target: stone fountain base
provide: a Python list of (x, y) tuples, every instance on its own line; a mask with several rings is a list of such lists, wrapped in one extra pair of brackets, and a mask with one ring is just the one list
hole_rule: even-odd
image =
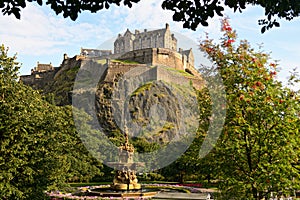
[[(98, 190), (97, 189), (90, 191), (88, 194), (88, 196), (93, 196), (108, 197), (112, 197), (129, 198), (135, 198), (139, 197), (146, 198), (150, 198), (154, 196), (159, 192), (157, 191), (149, 191), (140, 189), (138, 190), (125, 191), (119, 190), (120, 191), (106, 190)], [(127, 188), (127, 185), (126, 186)]]
[(115, 183), (117, 184), (112, 184), (110, 188), (113, 190), (120, 191), (136, 190), (140, 190), (141, 189), (141, 185), (139, 184), (131, 184)]

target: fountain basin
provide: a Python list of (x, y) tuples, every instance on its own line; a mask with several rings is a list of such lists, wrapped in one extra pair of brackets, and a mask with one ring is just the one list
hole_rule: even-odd
[[(149, 198), (155, 196), (158, 192), (158, 190), (148, 189), (135, 189), (127, 191), (128, 190), (120, 191), (116, 191), (112, 189), (102, 188), (97, 188), (88, 192), (87, 196), (91, 196), (110, 197), (117, 197), (124, 198), (122, 197), (129, 198), (134, 198), (138, 197)], [(126, 187), (127, 189), (127, 184)]]
[(141, 185), (139, 184), (126, 184), (118, 183), (116, 184), (112, 184), (110, 188), (113, 190), (120, 191), (135, 190), (139, 190), (141, 189)]

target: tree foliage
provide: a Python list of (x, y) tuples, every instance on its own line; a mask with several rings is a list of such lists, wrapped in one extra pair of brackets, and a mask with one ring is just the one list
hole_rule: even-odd
[[(38, 92), (18, 82), (18, 70), (20, 66), (16, 61), (16, 57), (8, 57), (8, 50), (2, 45), (0, 48), (0, 199), (41, 199), (45, 198), (45, 191), (57, 188), (61, 186), (69, 179), (75, 177), (86, 176), (90, 177), (96, 174), (100, 174), (99, 167), (99, 163), (92, 159), (81, 143), (77, 135), (72, 117), (72, 113), (70, 107), (58, 107), (47, 102), (42, 97)], [(94, 166), (89, 165), (92, 161)]]
[(237, 11), (241, 12), (251, 5), (258, 6), (262, 7), (265, 11), (266, 19), (259, 20), (259, 23), (262, 27), (261, 31), (262, 33), (274, 26), (279, 27), (280, 25), (276, 18), (291, 20), (295, 17), (298, 17), (300, 12), (300, 2), (296, 0), (291, 1), (287, 0), (281, 1), (274, 1), (270, 0), (266, 1), (254, 0), (234, 0), (236, 1), (228, 0), (223, 1), (217, 0), (209, 1), (205, 0), (201, 1), (193, 0), (181, 0), (177, 1), (169, 0), (165, 0), (162, 5), (163, 8), (170, 10), (174, 12), (173, 17), (173, 21), (183, 21), (183, 28), (189, 28), (195, 31), (199, 24), (204, 26), (208, 26), (208, 19), (214, 17), (215, 15), (222, 16), (225, 8), (233, 9), (235, 13)]
[[(290, 20), (299, 16), (300, 10), (300, 2), (297, 0), (280, 0), (275, 1), (271, 0), (266, 1), (258, 0), (224, 0), (226, 1), (216, 0), (211, 1), (205, 0), (201, 1), (195, 0), (180, 0), (176, 1), (170, 0), (164, 0), (161, 8), (173, 11), (173, 20), (183, 22), (183, 27), (195, 30), (199, 24), (206, 26), (208, 25), (208, 20), (216, 15), (222, 16), (225, 8), (233, 9), (235, 13), (237, 11), (241, 12), (251, 5), (262, 7), (265, 11), (266, 18), (259, 20), (259, 23), (262, 27), (261, 31), (264, 32), (274, 26), (278, 27), (280, 25), (278, 21), (276, 21), (277, 18), (281, 19)], [(95, 1), (87, 0), (83, 1), (77, 0), (70, 1), (48, 0), (44, 2), (48, 5), (50, 5), (52, 10), (54, 10), (56, 14), (62, 13), (65, 18), (69, 17), (73, 20), (77, 19), (79, 13), (86, 10), (93, 13), (105, 9), (109, 9), (111, 5), (115, 5), (120, 6), (122, 2), (125, 6), (132, 7), (133, 3), (137, 3), (141, 0), (101, 0)], [(20, 19), (21, 15), (21, 9), (25, 8), (28, 2), (37, 2), (40, 6), (43, 4), (43, 0), (0, 0), (0, 6), (3, 14), (14, 14), (16, 18)]]
[(299, 146), (299, 109), (299, 94), (292, 90), (283, 86), (280, 82), (276, 80), (277, 68), (277, 64), (270, 61), (270, 56), (259, 49), (258, 51), (251, 47), (247, 41), (243, 40), (238, 43), (236, 33), (229, 24), (227, 19), (223, 19), (222, 31), (225, 32), (220, 44), (215, 44), (212, 39), (207, 38), (201, 42), (200, 47), (216, 65), (218, 70), (222, 77), (224, 82), (226, 92), (227, 104), (227, 109), (226, 120), (222, 135), (213, 153), (213, 162), (211, 166), (215, 169), (219, 179), (222, 180), (221, 185), (223, 198), (230, 199), (266, 199), (270, 197), (271, 192), (276, 193), (281, 192), (291, 194), (293, 190), (299, 189), (299, 181), (300, 173), (298, 168), (300, 151)]

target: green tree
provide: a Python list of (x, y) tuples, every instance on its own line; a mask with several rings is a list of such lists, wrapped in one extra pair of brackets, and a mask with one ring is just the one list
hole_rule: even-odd
[[(86, 151), (78, 138), (72, 117), (71, 107), (58, 107), (47, 102), (43, 98), (38, 92), (18, 82), (18, 70), (20, 66), (16, 61), (16, 57), (8, 57), (8, 50), (2, 45), (0, 48), (0, 147), (0, 199), (41, 199), (45, 198), (45, 191), (55, 189), (63, 185), (70, 176), (77, 176), (85, 173), (89, 176), (99, 174), (99, 168), (96, 167), (98, 163), (94, 161), (95, 166), (88, 165), (89, 161), (93, 161), (92, 157)], [(89, 170), (92, 174), (87, 174)]]
[[(210, 1), (206, 0), (201, 1), (195, 0), (164, 0), (161, 8), (173, 11), (173, 21), (180, 21), (184, 22), (183, 27), (195, 30), (199, 24), (206, 26), (208, 25), (208, 19), (213, 17), (216, 15), (223, 16), (224, 8), (228, 8), (241, 12), (249, 6), (253, 5), (262, 7), (265, 11), (265, 16), (268, 18), (259, 20), (259, 24), (263, 26), (261, 31), (263, 32), (267, 29), (280, 25), (276, 19), (276, 18), (288, 20), (292, 20), (294, 18), (299, 16), (300, 12), (300, 2), (296, 0), (276, 0), (278, 1), (270, 0), (266, 1), (258, 0), (227, 0), (223, 1), (219, 0)], [(48, 5), (58, 14), (62, 13), (64, 17), (69, 17), (73, 20), (77, 20), (78, 14), (82, 11), (96, 12), (100, 10), (107, 9), (112, 5), (120, 6), (122, 2), (125, 6), (132, 7), (132, 3), (137, 3), (141, 0), (100, 0), (96, 1), (88, 0), (83, 1), (77, 0), (70, 1), (48, 0), (44, 2)], [(36, 2), (40, 5), (43, 5), (43, 0), (4, 0), (0, 2), (0, 8), (2, 8), (2, 14), (14, 14), (19, 20), (21, 9), (26, 8), (26, 3), (31, 2)]]
[(277, 73), (277, 64), (270, 61), (269, 55), (263, 52), (261, 48), (257, 51), (251, 47), (247, 41), (243, 40), (238, 43), (236, 33), (230, 26), (227, 19), (224, 18), (222, 28), (224, 35), (220, 44), (215, 44), (212, 39), (207, 38), (201, 42), (200, 47), (217, 66), (217, 68), (223, 79), (226, 91), (227, 105), (226, 121), (223, 129), (223, 133), (216, 146), (213, 155), (214, 162), (211, 167), (215, 169), (221, 182), (222, 196), (226, 199), (261, 199), (269, 197), (271, 192), (276, 193), (281, 192), (291, 194), (292, 190), (299, 189), (300, 174), (296, 167), (299, 162), (299, 94), (291, 89), (285, 87), (275, 78)]
[[(101, 162), (100, 163), (101, 156), (96, 154), (99, 152), (99, 148), (103, 147), (104, 142), (100, 140), (97, 136), (98, 132), (91, 128), (89, 124), (91, 117), (84, 112), (75, 109), (70, 106), (64, 106), (67, 110), (68, 116), (66, 119), (71, 122), (70, 123), (68, 134), (72, 139), (74, 143), (67, 148), (69, 149), (65, 149), (68, 158), (67, 160), (71, 167), (69, 169), (66, 174), (68, 182), (87, 182), (91, 181), (95, 177), (99, 177), (105, 174), (99, 170), (104, 168)], [(76, 111), (77, 121), (82, 124), (80, 131), (85, 133), (79, 135), (77, 128), (74, 123), (73, 116)], [(82, 141), (83, 137), (88, 138), (90, 142), (83, 143)], [(95, 148), (89, 148), (87, 149), (85, 145), (91, 145)]]
[[(53, 125), (58, 127), (68, 126), (63, 119), (64, 113), (60, 110), (54, 111), (54, 107), (44, 102), (37, 92), (17, 82), (17, 73), (20, 65), (16, 62), (16, 57), (7, 57), (8, 50), (2, 45), (0, 51), (0, 92), (1, 96), (0, 111), (1, 154), (0, 159), (0, 194), (1, 198), (18, 199), (25, 198), (29, 198), (33, 195), (42, 196), (47, 186), (57, 184), (61, 177), (67, 170), (66, 157), (60, 152), (55, 150), (62, 150), (67, 143), (73, 141), (68, 141), (68, 138), (60, 138), (60, 144), (56, 144), (57, 135), (62, 136)], [(58, 149), (57, 145), (61, 145)], [(60, 121), (56, 118), (59, 117)]]

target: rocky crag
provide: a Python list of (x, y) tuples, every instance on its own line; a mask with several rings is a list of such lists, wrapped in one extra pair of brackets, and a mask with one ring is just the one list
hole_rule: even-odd
[[(56, 105), (72, 105), (72, 95), (76, 95), (73, 90), (74, 82), (79, 71), (90, 80), (101, 67), (103, 72), (101, 77), (93, 77), (98, 79), (95, 101), (95, 105), (99, 122), (107, 136), (116, 144), (121, 144), (122, 140), (122, 132), (120, 128), (120, 122), (122, 117), (120, 111), (115, 111), (121, 108), (113, 105), (113, 101), (117, 99), (115, 90), (127, 74), (135, 73), (134, 69), (142, 68), (143, 76), (147, 74), (150, 78), (143, 80), (143, 84), (134, 88), (129, 95), (127, 111), (130, 119), (134, 122), (134, 126), (143, 127), (139, 129), (139, 133), (133, 133), (132, 139), (138, 151), (151, 151), (161, 145), (167, 144), (176, 134), (181, 119), (180, 112), (180, 107), (175, 93), (166, 84), (170, 81), (173, 85), (178, 85), (185, 81), (188, 86), (196, 84), (195, 89), (200, 89), (203, 84), (202, 79), (186, 72), (169, 67), (148, 66), (144, 64), (126, 60), (114, 60), (78, 59), (78, 57), (65, 59), (62, 63), (60, 69), (47, 74), (43, 72), (39, 73), (42, 77), (50, 76), (54, 78), (46, 78), (47, 82), (31, 82), (33, 87), (40, 90), (46, 95), (53, 94)], [(95, 63), (93, 69), (86, 70), (84, 69), (87, 62), (91, 62)], [(165, 119), (164, 123), (157, 121), (162, 115)], [(180, 94), (185, 96), (189, 95), (190, 91), (186, 90), (186, 94)]]
[[(73, 99), (79, 94), (88, 97), (93, 90), (95, 102), (88, 103), (87, 97), (79, 100), (87, 105), (84, 109), (87, 113), (96, 108), (96, 114), (101, 127), (107, 136), (118, 145), (122, 143), (122, 127), (125, 119), (130, 121), (131, 138), (139, 151), (151, 151), (161, 145), (165, 145), (178, 134), (180, 125), (185, 120), (194, 120), (182, 115), (184, 108), (181, 107), (182, 102), (189, 103), (193, 106), (198, 102), (189, 102), (185, 99), (192, 99), (193, 93), (189, 88), (202, 89), (204, 82), (194, 66), (194, 59), (192, 50), (182, 50), (176, 51), (177, 45), (177, 40), (170, 32), (168, 24), (164, 30), (137, 32), (133, 34), (128, 29), (124, 35), (119, 35), (115, 42), (114, 54), (107, 50), (81, 49), (81, 53), (70, 59), (66, 54), (59, 68), (38, 65), (30, 75), (20, 77), (20, 81), (38, 90), (47, 96), (52, 97), (56, 105), (74, 105)], [(74, 88), (74, 82), (78, 83), (79, 79), (84, 85), (97, 80), (91, 90)]]

